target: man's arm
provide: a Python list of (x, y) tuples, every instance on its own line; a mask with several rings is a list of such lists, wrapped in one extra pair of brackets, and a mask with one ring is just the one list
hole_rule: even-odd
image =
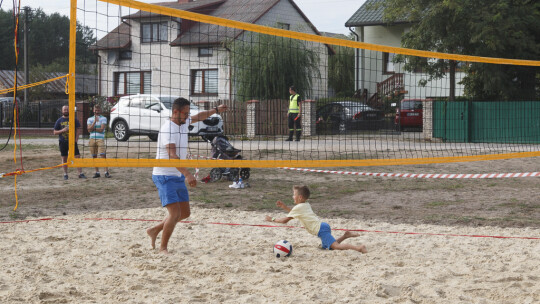
[(63, 133), (67, 132), (68, 128), (68, 126), (67, 126), (63, 128), (61, 128), (61, 125), (57, 122), (54, 127), (53, 132), (54, 135), (59, 135)]
[[(184, 175), (188, 183), (191, 187), (195, 187), (197, 182), (195, 178), (187, 168), (183, 167), (176, 167), (176, 169)], [(180, 159), (176, 153), (176, 145), (174, 144), (168, 144), (166, 146), (169, 158), (170, 159)]]
[(68, 128), (69, 127), (65, 127), (65, 128), (58, 130), (54, 129), (53, 132), (54, 135), (59, 135), (63, 133), (67, 132)]
[(218, 114), (223, 112), (227, 110), (227, 105), (223, 104), (220, 105), (210, 110), (199, 112), (198, 114), (191, 116), (191, 120), (193, 124), (199, 121), (202, 121), (214, 114)]
[(107, 123), (105, 122), (106, 123), (102, 123), (100, 128), (96, 130), (97, 132), (102, 133), (105, 129), (107, 127)]
[(95, 118), (92, 124), (87, 124), (87, 128), (89, 132), (93, 132), (95, 128), (96, 120)]

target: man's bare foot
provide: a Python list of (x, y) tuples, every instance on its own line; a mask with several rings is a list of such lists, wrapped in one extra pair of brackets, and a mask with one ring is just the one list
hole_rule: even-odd
[(357, 237), (361, 235), (357, 232), (349, 231), (347, 231), (344, 233), (344, 237), (347, 238)]
[(161, 249), (159, 253), (165, 255), (170, 255), (170, 254), (167, 249)]
[(155, 245), (157, 237), (159, 233), (159, 231), (157, 231), (153, 228), (149, 228), (148, 230), (147, 228), (147, 234), (150, 236), (151, 240), (152, 249), (155, 249), (156, 247)]

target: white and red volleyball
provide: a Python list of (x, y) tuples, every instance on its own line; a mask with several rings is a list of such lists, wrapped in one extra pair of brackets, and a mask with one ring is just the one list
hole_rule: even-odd
[(291, 243), (285, 240), (279, 240), (274, 246), (273, 251), (274, 255), (278, 258), (284, 257), (288, 257), (292, 254), (293, 248)]

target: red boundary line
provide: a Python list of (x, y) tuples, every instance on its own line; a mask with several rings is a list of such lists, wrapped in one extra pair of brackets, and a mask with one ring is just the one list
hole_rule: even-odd
[[(337, 228), (332, 230), (362, 232), (395, 234), (414, 235), (444, 236), (459, 237), (489, 238), (506, 239), (519, 239), (540, 240), (540, 237), (524, 237), (502, 236), (480, 235), (447, 234), (441, 233), (430, 233), (414, 232), (392, 231), (371, 230), (357, 229), (347, 229)], [(304, 227), (277, 225), (249, 224), (232, 223), (210, 222), (208, 224), (216, 225), (239, 226), (270, 228), (302, 228)], [(85, 218), (82, 220), (103, 221), (130, 221), (153, 222), (159, 222), (163, 220), (137, 219), (110, 218)], [(67, 221), (67, 219), (44, 218), (42, 219), (28, 220), (14, 221), (0, 222), (0, 224), (19, 223), (24, 223), (42, 221), (56, 220)], [(195, 223), (192, 221), (181, 221), (180, 223), (188, 224), (189, 223)]]

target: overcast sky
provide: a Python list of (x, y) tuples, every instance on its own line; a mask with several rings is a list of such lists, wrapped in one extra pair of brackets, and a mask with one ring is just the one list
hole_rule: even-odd
[[(309, 19), (316, 26), (319, 31), (348, 34), (349, 30), (344, 25), (347, 20), (358, 10), (365, 0), (295, 0), (295, 2)], [(29, 6), (33, 8), (41, 7), (48, 14), (55, 12), (69, 16), (69, 10), (70, 0), (21, 0), (22, 6)], [(8, 10), (12, 9), (13, 1), (9, 0), (0, 0), (3, 10)], [(139, 0), (147, 3), (166, 2), (169, 0)]]

